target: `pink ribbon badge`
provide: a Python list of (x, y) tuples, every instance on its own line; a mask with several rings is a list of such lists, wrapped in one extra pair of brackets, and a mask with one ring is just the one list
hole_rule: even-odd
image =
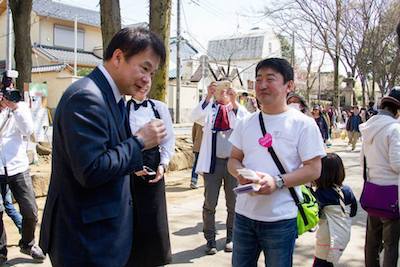
[(261, 146), (268, 148), (272, 146), (272, 135), (270, 133), (266, 133), (264, 136), (264, 137), (259, 138), (259, 140), (258, 141)]

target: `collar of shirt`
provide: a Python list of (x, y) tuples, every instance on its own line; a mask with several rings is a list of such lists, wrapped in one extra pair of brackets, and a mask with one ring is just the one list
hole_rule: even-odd
[(110, 85), (112, 89), (114, 97), (115, 97), (116, 103), (120, 103), (119, 102), (123, 96), (121, 94), (118, 88), (110, 74), (108, 72), (103, 65), (99, 65), (98, 67), (102, 73), (103, 73)]
[(146, 98), (142, 100), (138, 100), (133, 97), (131, 98), (135, 103), (139, 104), (143, 103), (143, 102), (148, 100), (148, 98)]

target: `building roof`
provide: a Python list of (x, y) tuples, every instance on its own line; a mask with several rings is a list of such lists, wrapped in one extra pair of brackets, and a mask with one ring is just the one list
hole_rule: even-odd
[(59, 72), (65, 69), (72, 71), (72, 67), (69, 65), (64, 63), (62, 64), (45, 65), (37, 66), (33, 66), (32, 69), (32, 73), (52, 72)]
[(78, 21), (78, 22), (84, 24), (100, 27), (101, 24), (100, 19), (100, 13), (97, 11), (83, 8), (52, 1), (53, 0), (33, 0), (32, 11), (36, 13), (37, 15), (70, 21), (73, 21), (76, 16)]
[(213, 59), (219, 61), (226, 61), (229, 59), (233, 60), (256, 59), (262, 57), (264, 41), (265, 36), (245, 36), (243, 37), (236, 37), (228, 39), (214, 40), (209, 41), (208, 46), (208, 50), (207, 54)]
[(276, 34), (270, 29), (266, 29), (255, 28), (243, 33), (236, 33), (232, 35), (227, 35), (218, 37), (211, 39), (208, 43), (208, 50), (207, 54), (212, 60), (223, 61), (228, 61), (228, 59), (235, 60), (245, 60), (260, 59), (265, 56), (263, 53), (265, 49), (266, 43), (273, 39), (276, 39)]
[[(42, 55), (49, 59), (49, 61), (57, 63), (66, 63), (72, 65), (74, 64), (74, 50), (67, 48), (61, 48), (49, 46), (41, 45), (36, 45), (33, 47), (33, 51)], [(78, 50), (77, 55), (77, 64), (80, 65), (89, 66), (93, 67), (103, 63), (101, 58), (96, 56), (93, 52)]]

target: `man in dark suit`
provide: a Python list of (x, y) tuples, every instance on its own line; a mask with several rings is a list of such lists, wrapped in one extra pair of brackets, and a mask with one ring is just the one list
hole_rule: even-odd
[(152, 77), (160, 64), (165, 63), (165, 49), (163, 43), (154, 33), (142, 28), (126, 28), (119, 31), (112, 39), (105, 53), (104, 65), (98, 67), (88, 76), (72, 84), (63, 95), (58, 106), (54, 121), (52, 168), (51, 179), (41, 227), (40, 244), (44, 252), (49, 254), (53, 266), (95, 266), (120, 267), (125, 265), (130, 255), (133, 236), (133, 220), (132, 197), (130, 189), (130, 174), (143, 169), (141, 150), (156, 146), (166, 134), (162, 121), (154, 120), (148, 123), (133, 136), (129, 132), (123, 95), (130, 95), (133, 91), (150, 86)]

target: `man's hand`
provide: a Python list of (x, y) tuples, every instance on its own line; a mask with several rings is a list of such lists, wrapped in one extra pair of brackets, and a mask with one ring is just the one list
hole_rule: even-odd
[(207, 88), (207, 92), (206, 101), (209, 102), (210, 102), (211, 99), (214, 95), (216, 91), (217, 87), (217, 83), (215, 82), (211, 82), (209, 86)]
[(260, 179), (259, 183), (261, 186), (257, 194), (264, 194), (268, 195), (273, 193), (273, 192), (277, 190), (275, 179), (271, 176), (269, 174), (260, 172), (256, 172)]
[(242, 185), (247, 184), (249, 184), (255, 182), (251, 180), (243, 177), (242, 175), (239, 175), (235, 178), (239, 181), (237, 182)]
[(160, 144), (163, 139), (167, 134), (166, 129), (163, 122), (162, 121), (158, 119), (154, 119), (143, 126), (136, 134), (136, 136), (142, 139), (144, 144), (144, 149), (146, 150), (154, 147)]
[(163, 165), (159, 165), (157, 169), (155, 178), (151, 180), (149, 180), (149, 183), (156, 183), (162, 179), (165, 171)]
[(2, 108), (8, 108), (13, 111), (17, 109), (18, 106), (17, 103), (10, 101), (6, 99), (2, 96), (0, 98), (0, 104)]
[(228, 94), (231, 103), (234, 104), (236, 101), (237, 96), (237, 92), (234, 90), (236, 89), (230, 88), (227, 91), (227, 96)]

